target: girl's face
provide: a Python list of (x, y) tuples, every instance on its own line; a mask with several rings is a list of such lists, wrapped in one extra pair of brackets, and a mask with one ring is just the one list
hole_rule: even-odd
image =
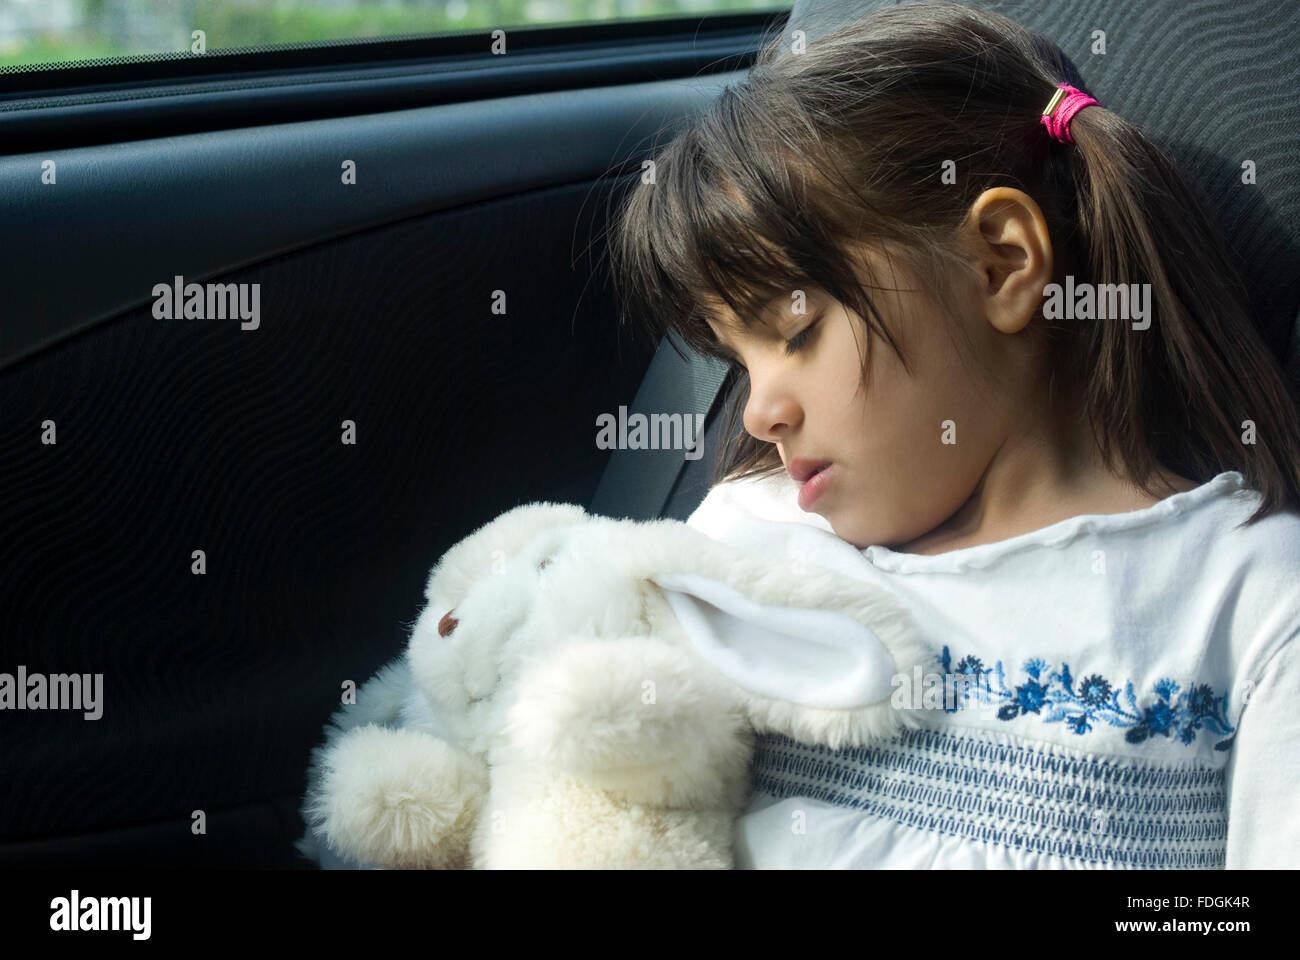
[[(825, 518), (839, 537), (859, 547), (903, 545), (932, 530), (956, 512), (976, 491), (987, 467), (1011, 434), (1016, 410), (1024, 411), (1031, 398), (1020, 385), (1030, 380), (1030, 358), (1020, 338), (1008, 337), (984, 319), (985, 295), (975, 275), (959, 293), (964, 312), (958, 319), (972, 335), (973, 361), (1000, 373), (998, 385), (979, 384), (960, 360), (947, 325), (933, 301), (881, 253), (863, 250), (883, 288), (872, 290), (873, 299), (912, 367), (911, 375), (884, 341), (875, 342), (865, 384), (861, 383), (868, 332), (860, 319), (822, 290), (808, 289), (805, 314), (793, 314), (788, 300), (774, 300), (764, 323), (749, 333), (710, 320), (711, 329), (749, 371), (750, 392), (743, 425), (757, 439), (775, 444), (787, 470), (795, 459), (832, 462), (819, 496), (807, 508)], [(796, 352), (787, 355), (786, 341), (799, 335)]]

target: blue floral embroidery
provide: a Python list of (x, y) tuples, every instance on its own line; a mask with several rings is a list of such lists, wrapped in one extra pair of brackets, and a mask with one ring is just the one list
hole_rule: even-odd
[[(999, 719), (1008, 721), (1022, 715), (1037, 714), (1046, 722), (1064, 722), (1075, 734), (1082, 735), (1091, 731), (1096, 720), (1127, 729), (1124, 739), (1137, 745), (1155, 735), (1176, 736), (1184, 744), (1192, 744), (1202, 727), (1227, 738), (1214, 745), (1220, 751), (1230, 748), (1235, 731), (1227, 719), (1227, 694), (1216, 696), (1208, 684), (1198, 684), (1185, 691), (1174, 681), (1165, 678), (1153, 685), (1154, 701), (1139, 708), (1131, 680), (1123, 690), (1127, 710), (1120, 704), (1120, 692), (1101, 676), (1093, 673), (1076, 684), (1066, 663), (1062, 663), (1060, 671), (1051, 671), (1047, 663), (1034, 657), (1023, 664), (1026, 681), (1009, 689), (1000, 659), (990, 671), (977, 656), (964, 656), (953, 669), (949, 648), (945, 645), (938, 659), (945, 673), (972, 677), (970, 684), (957, 686), (964, 700), (974, 694), (980, 702), (1002, 704), (996, 713)], [(948, 713), (961, 708), (960, 704), (944, 708)], [(991, 683), (996, 678), (997, 690)]]

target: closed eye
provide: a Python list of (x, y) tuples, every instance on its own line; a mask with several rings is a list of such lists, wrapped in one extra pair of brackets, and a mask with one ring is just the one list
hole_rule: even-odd
[(792, 355), (798, 352), (806, 346), (817, 324), (822, 318), (818, 317), (801, 331), (793, 337), (787, 340), (785, 346), (785, 352), (787, 356)]
[[(787, 356), (793, 355), (806, 347), (822, 317), (819, 315), (806, 327), (796, 335), (784, 341), (784, 351)], [(735, 352), (728, 347), (715, 340), (714, 349), (725, 360), (743, 369), (747, 369), (743, 362)]]

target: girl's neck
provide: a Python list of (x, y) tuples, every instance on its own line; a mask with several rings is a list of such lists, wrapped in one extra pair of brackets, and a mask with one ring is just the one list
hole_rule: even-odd
[(1149, 507), (1172, 494), (1194, 488), (1198, 483), (1163, 470), (1153, 479), (1154, 497), (1141, 491), (1128, 477), (1111, 472), (1102, 462), (1085, 422), (1075, 411), (1068, 411), (1007, 439), (994, 456), (969, 498), (954, 514), (934, 529), (893, 550), (903, 553), (933, 555), (1009, 539), (1079, 515), (1124, 513)]

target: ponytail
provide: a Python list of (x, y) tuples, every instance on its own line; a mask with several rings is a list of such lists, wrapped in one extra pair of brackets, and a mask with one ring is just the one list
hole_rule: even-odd
[(1278, 366), (1252, 321), (1247, 293), (1227, 255), (1225, 244), (1204, 196), (1159, 148), (1121, 117), (1103, 108), (1088, 108), (1075, 115), (1069, 129), (1076, 145), (1068, 151), (1076, 198), (1081, 249), (1095, 285), (1150, 283), (1151, 324), (1143, 329), (1126, 322), (1081, 324), (1073, 348), (1080, 352), (1084, 404), (1105, 462), (1122, 461), (1139, 487), (1151, 494), (1150, 479), (1160, 464), (1203, 481), (1224, 470), (1238, 470), (1263, 499), (1250, 523), (1281, 508), (1300, 506), (1300, 427), (1295, 404)]

